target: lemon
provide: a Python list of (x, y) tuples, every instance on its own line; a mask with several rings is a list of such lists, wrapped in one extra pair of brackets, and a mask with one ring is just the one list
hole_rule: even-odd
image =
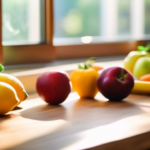
[(27, 92), (26, 92), (24, 87), (20, 80), (16, 78), (16, 77), (9, 74), (4, 73), (0, 73), (0, 82), (4, 82), (12, 86), (15, 90), (20, 101), (19, 104), (28, 97), (28, 96)]
[(6, 83), (2, 82), (0, 82), (0, 115), (3, 115), (14, 109), (15, 105), (16, 107), (20, 101), (18, 97), (17, 98), (17, 94), (14, 88), (10, 85)]

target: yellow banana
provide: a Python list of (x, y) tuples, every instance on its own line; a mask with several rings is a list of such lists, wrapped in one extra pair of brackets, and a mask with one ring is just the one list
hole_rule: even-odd
[(134, 82), (134, 86), (131, 92), (131, 93), (136, 94), (150, 94), (150, 82), (136, 80)]

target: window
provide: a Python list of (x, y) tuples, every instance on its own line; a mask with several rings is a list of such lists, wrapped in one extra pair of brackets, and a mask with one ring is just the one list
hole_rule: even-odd
[[(71, 0), (73, 1), (65, 0), (54, 0), (54, 27), (55, 25), (54, 32), (54, 44), (57, 45), (61, 42), (61, 40), (66, 38), (68, 40), (77, 38), (82, 37), (80, 40), (80, 43), (92, 43), (92, 42), (96, 43), (101, 42), (128, 41), (133, 39), (137, 40), (146, 38), (147, 34), (150, 29), (149, 15), (148, 11), (150, 2), (147, 0)], [(87, 37), (84, 36), (92, 36), (91, 40)], [(64, 44), (64, 40), (63, 42), (60, 44)]]
[(19, 45), (26, 44), (24, 45), (31, 44), (36, 44), (43, 43), (44, 41), (44, 4), (43, 2), (45, 1), (37, 0), (2, 0), (2, 16), (3, 20), (2, 21), (3, 25), (2, 34), (2, 40), (3, 45)]
[[(53, 10), (53, 1), (49, 0), (13, 0), (0, 0), (1, 7), (0, 7), (3, 12), (3, 16), (1, 13), (1, 16), (3, 19), (3, 48), (1, 44), (1, 63), (3, 60), (4, 64), (12, 64), (31, 63), (44, 62), (48, 62), (54, 59), (55, 57), (54, 49), (52, 44), (53, 28), (53, 14), (52, 16)], [(22, 24), (18, 24), (14, 22), (19, 21), (17, 17), (18, 16), (21, 22), (22, 19)], [(37, 8), (39, 8), (39, 10), (37, 9), (32, 10), (32, 7)], [(12, 12), (8, 12), (12, 10), (10, 9), (16, 9), (16, 10)], [(4, 8), (8, 1), (9, 1), (8, 5)], [(20, 14), (23, 14), (22, 18), (21, 19)], [(42, 15), (39, 18), (38, 14)], [(34, 22), (32, 21), (33, 17), (34, 18)], [(37, 25), (38, 21), (39, 22), (41, 23)], [(39, 13), (40, 10), (42, 13)], [(15, 17), (16, 18), (11, 18), (11, 17)], [(0, 19), (1, 22), (2, 20), (2, 19)], [(3, 5), (3, 10), (2, 8)]]
[[(1, 0), (3, 13), (3, 56), (5, 64), (43, 62), (47, 62), (55, 59), (55, 57), (59, 59), (79, 57), (85, 57), (109, 55), (119, 55), (126, 54), (130, 51), (136, 49), (137, 45), (145, 45), (150, 37), (150, 27), (149, 12), (150, 4), (149, 0), (70, 0), (13, 0), (13, 4), (11, 4), (12, 0), (5, 0)], [(13, 24), (15, 20), (19, 20), (18, 18), (21, 13), (24, 18), (21, 25)], [(11, 7), (17, 10), (12, 13), (9, 13)], [(19, 15), (10, 21), (10, 17), (16, 16), (18, 10)], [(9, 1), (9, 5), (5, 6), (8, 1)], [(21, 9), (22, 6), (25, 9)]]

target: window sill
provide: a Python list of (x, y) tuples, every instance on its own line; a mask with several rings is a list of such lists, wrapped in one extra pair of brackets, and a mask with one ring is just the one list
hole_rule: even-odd
[[(75, 59), (57, 60), (55, 61), (50, 63), (38, 64), (19, 65), (5, 66), (4, 66), (5, 68), (4, 73), (8, 73), (18, 78), (23, 84), (26, 90), (29, 94), (31, 93), (35, 93), (36, 91), (36, 82), (39, 75), (45, 72), (50, 71), (57, 70), (61, 70), (66, 71), (69, 75), (73, 70), (77, 69), (77, 67), (80, 62), (81, 66), (86, 59), (87, 61), (87, 58), (83, 58), (81, 59)], [(105, 68), (108, 67), (116, 65), (114, 64), (122, 65), (122, 61), (125, 56), (115, 56), (111, 57), (97, 57), (97, 63)]]

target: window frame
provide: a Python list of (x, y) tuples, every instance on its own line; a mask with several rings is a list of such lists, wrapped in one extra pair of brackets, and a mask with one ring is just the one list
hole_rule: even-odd
[[(53, 0), (44, 0), (45, 4), (45, 43), (32, 45), (18, 45), (4, 46), (0, 45), (0, 62), (4, 64), (4, 65), (17, 64), (38, 63), (49, 62), (58, 59), (77, 58), (86, 57), (97, 56), (95, 57), (102, 56), (125, 55), (131, 51), (136, 49), (138, 45), (145, 45), (149, 41), (147, 40), (141, 40), (137, 41), (137, 40), (133, 41), (121, 42), (98, 43), (94, 44), (78, 44), (70, 45), (54, 46), (53, 43), (53, 38), (54, 26), (53, 17), (54, 13), (53, 12)], [(2, 0), (0, 0), (0, 8), (1, 12), (0, 17), (0, 28), (2, 29)], [(1, 29), (0, 32), (0, 39), (2, 42), (2, 31)]]
[[(1, 43), (0, 56), (3, 58), (0, 58), (0, 61), (5, 65), (16, 64), (35, 63), (47, 62), (51, 61), (55, 59), (55, 52), (54, 47), (52, 43), (53, 33), (53, 1), (51, 0), (44, 0), (45, 14), (45, 42), (40, 44), (26, 45), (18, 45), (4, 46), (3, 47)], [(0, 9), (1, 13), (0, 17), (1, 30), (2, 28), (2, 0), (0, 0)], [(1, 37), (1, 42), (2, 40), (2, 31), (0, 31)]]
[(97, 57), (106, 56), (125, 55), (127, 55), (130, 51), (137, 50), (137, 46), (140, 45), (147, 45), (148, 41), (149, 40), (140, 40), (138, 41), (134, 40), (136, 41), (118, 42), (101, 43), (95, 44), (87, 44), (73, 45), (55, 46), (56, 53), (57, 59), (77, 58), (89, 57), (93, 56)]

